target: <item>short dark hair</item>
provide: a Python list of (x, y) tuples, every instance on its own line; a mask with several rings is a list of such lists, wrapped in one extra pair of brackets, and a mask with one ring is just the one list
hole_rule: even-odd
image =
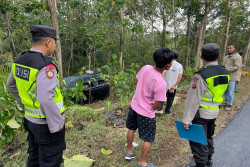
[(239, 55), (242, 56), (243, 56), (244, 52), (243, 51), (239, 51)]
[(161, 69), (162, 68), (167, 64), (170, 64), (174, 57), (174, 53), (169, 51), (171, 50), (167, 48), (161, 48), (157, 50), (156, 50), (153, 56), (155, 64), (156, 64), (156, 67)]
[(233, 46), (234, 48), (236, 47), (232, 44), (227, 44), (227, 46)]
[(214, 43), (208, 43), (202, 46), (202, 57), (207, 61), (213, 61), (217, 59), (220, 53), (220, 48), (218, 44)]
[(176, 59), (177, 61), (179, 52), (176, 50), (172, 50), (170, 51), (174, 53), (174, 59)]
[(32, 36), (32, 43), (37, 43), (42, 41), (46, 39), (47, 38), (49, 37), (42, 37)]

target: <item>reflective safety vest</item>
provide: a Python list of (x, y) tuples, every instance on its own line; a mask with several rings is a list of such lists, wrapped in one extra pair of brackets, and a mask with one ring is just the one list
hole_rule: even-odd
[[(12, 67), (13, 75), (16, 81), (16, 85), (18, 90), (19, 95), (23, 104), (25, 108), (25, 115), (36, 118), (45, 118), (45, 113), (41, 110), (39, 102), (37, 98), (37, 88), (36, 77), (38, 72), (44, 67), (49, 64), (52, 64), (56, 66), (55, 64), (50, 57), (38, 52), (28, 51), (20, 56), (13, 64)], [(57, 87), (55, 88), (54, 95), (54, 99), (59, 109), (61, 114), (63, 113), (65, 109), (63, 105), (63, 97), (60, 91), (59, 86), (59, 74), (57, 74)]]
[(211, 66), (207, 66), (200, 69), (197, 73), (201, 75), (202, 78), (206, 81), (207, 85), (207, 89), (204, 96), (203, 97), (201, 102), (200, 107), (208, 109), (218, 109), (220, 104), (223, 102), (223, 95), (226, 90), (227, 89), (230, 78), (228, 71), (222, 66), (218, 65), (209, 65)]

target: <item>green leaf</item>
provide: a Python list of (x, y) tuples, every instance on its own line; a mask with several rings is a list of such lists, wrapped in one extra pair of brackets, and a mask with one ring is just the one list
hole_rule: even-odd
[(107, 150), (103, 148), (102, 147), (101, 151), (104, 155), (108, 155), (112, 153), (112, 151), (111, 150)]
[(4, 97), (0, 97), (0, 100), (5, 101), (6, 101)]
[(76, 155), (74, 156), (70, 159), (65, 159), (64, 162), (64, 167), (91, 167), (94, 161), (94, 160), (87, 157), (83, 155)]
[(117, 54), (112, 54), (112, 57), (114, 60), (117, 59)]
[(21, 108), (18, 104), (17, 107), (20, 112), (21, 111), (23, 110), (22, 107)]
[(63, 156), (62, 156), (64, 160), (65, 162), (65, 160), (69, 160), (69, 158), (63, 154)]
[(7, 125), (11, 128), (18, 129), (20, 126), (16, 121), (14, 116), (12, 119), (8, 121)]

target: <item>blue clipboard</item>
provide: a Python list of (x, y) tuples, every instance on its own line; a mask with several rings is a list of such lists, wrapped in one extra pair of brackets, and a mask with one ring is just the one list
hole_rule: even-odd
[(180, 121), (175, 121), (176, 126), (179, 134), (180, 138), (186, 139), (192, 141), (206, 145), (208, 145), (205, 133), (203, 127), (200, 125), (193, 124), (189, 126), (189, 130), (185, 129), (183, 126), (182, 122)]

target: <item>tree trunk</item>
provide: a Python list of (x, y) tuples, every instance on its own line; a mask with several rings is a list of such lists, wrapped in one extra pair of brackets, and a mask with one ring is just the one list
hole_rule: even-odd
[[(73, 28), (71, 29), (70, 30), (70, 41), (71, 45), (70, 50), (70, 58), (68, 62), (68, 77), (70, 74), (70, 69), (72, 64), (73, 67), (74, 63), (74, 32)], [(74, 26), (74, 20), (73, 22), (74, 13), (74, 9), (72, 12), (68, 12), (67, 19), (68, 21), (69, 19), (69, 24), (72, 26)], [(69, 5), (67, 9), (68, 10), (70, 10)], [(65, 59), (66, 61), (68, 60), (66, 59)]]
[[(152, 19), (151, 22), (151, 28), (152, 42), (151, 49), (150, 53), (153, 52), (153, 51), (155, 48), (154, 47), (155, 43), (154, 32), (154, 19)], [(148, 54), (150, 55), (152, 54)]]
[(139, 33), (136, 33), (136, 49), (137, 57), (138, 59), (140, 55), (139, 54)]
[(247, 62), (249, 57), (250, 51), (250, 39), (249, 37), (248, 43), (244, 51), (244, 56), (243, 54), (244, 57), (243, 64), (247, 65), (246, 64)]
[(172, 0), (172, 6), (173, 12), (174, 26), (174, 37), (175, 49), (177, 49), (177, 34), (176, 21), (175, 8), (175, 0)]
[(87, 55), (89, 56), (87, 56), (89, 60), (89, 66), (88, 70), (91, 70), (91, 56), (92, 52), (91, 54), (91, 49), (90, 46), (87, 50)]
[(93, 55), (93, 69), (95, 72), (96, 68), (96, 46), (94, 42)]
[(198, 63), (200, 54), (201, 42), (202, 34), (202, 30), (203, 28), (202, 27), (203, 23), (201, 22), (200, 28), (199, 32), (198, 43), (196, 48), (195, 57), (194, 69), (197, 69), (198, 67)]
[[(57, 4), (56, 0), (47, 0), (47, 1), (49, 8), (52, 22), (52, 26), (56, 29), (56, 37), (59, 38), (59, 32), (57, 16)], [(61, 49), (61, 45), (60, 40), (56, 40), (56, 53), (55, 51), (56, 58), (56, 62), (59, 70), (60, 78), (63, 78), (62, 61)], [(63, 80), (60, 80), (60, 85), (63, 85)]]
[(2, 39), (0, 37), (0, 60), (2, 56)]
[(70, 38), (71, 43), (70, 56), (68, 70), (68, 77), (70, 72), (70, 66), (72, 61), (72, 66), (73, 64), (73, 52), (74, 48), (73, 37), (73, 30), (71, 30), (71, 40)]
[(165, 44), (166, 34), (166, 19), (164, 15), (162, 20), (163, 22), (163, 27), (162, 40), (162, 47), (165, 48)]
[[(193, 41), (192, 48), (192, 52), (191, 50), (192, 55), (195, 55), (197, 46), (198, 37), (198, 33), (195, 34), (193, 35), (192, 36), (194, 40)], [(196, 31), (198, 32), (198, 30)]]
[[(205, 19), (205, 23), (203, 27), (202, 38), (202, 42), (201, 47), (204, 45), (205, 35), (206, 30), (207, 16)], [(203, 62), (201, 58), (200, 61), (199, 68), (202, 68), (203, 64)], [(200, 50), (200, 56), (201, 54), (201, 49)]]
[(201, 51), (201, 49), (203, 38), (203, 30), (206, 29), (206, 23), (208, 12), (209, 12), (208, 7), (208, 0), (206, 0), (205, 5), (205, 9), (203, 18), (201, 24), (199, 32), (199, 36), (198, 43), (196, 51), (196, 52), (195, 56), (196, 54), (194, 68), (195, 69), (199, 68), (198, 67), (198, 62)]
[[(124, 39), (124, 34), (123, 25), (121, 25), (120, 30), (120, 53), (121, 55), (119, 61), (120, 66), (122, 67), (123, 63), (123, 46), (124, 48), (123, 44), (124, 40), (123, 37)], [(121, 23), (124, 19), (124, 5), (120, 10)]]
[(191, 14), (190, 9), (188, 9), (187, 18), (188, 19), (187, 23), (187, 27), (186, 42), (186, 52), (185, 63), (185, 67), (186, 69), (189, 65), (190, 50), (190, 38), (191, 24), (190, 20), (191, 18)]
[(6, 16), (7, 30), (8, 37), (9, 37), (12, 50), (13, 60), (15, 60), (18, 56), (18, 55), (14, 41), (12, 35), (9, 20), (10, 22), (10, 18), (9, 13), (7, 10)]
[(166, 31), (167, 18), (166, 5), (164, 2), (166, 1), (161, 0), (160, 2), (159, 0), (159, 4), (160, 14), (159, 14), (161, 17), (163, 26), (162, 35), (162, 40), (161, 47), (165, 48), (163, 47), (165, 47)]
[(195, 55), (197, 46), (198, 36), (198, 23), (196, 19), (195, 21), (191, 32), (193, 33), (189, 35), (192, 35), (193, 41), (192, 48), (192, 52), (191, 50), (192, 55)]
[(231, 13), (230, 0), (228, 0), (228, 7), (227, 11), (226, 20), (225, 31), (224, 29), (225, 34), (223, 43), (222, 58), (222, 63), (224, 62), (226, 53), (227, 42), (229, 37), (230, 21), (231, 17)]

